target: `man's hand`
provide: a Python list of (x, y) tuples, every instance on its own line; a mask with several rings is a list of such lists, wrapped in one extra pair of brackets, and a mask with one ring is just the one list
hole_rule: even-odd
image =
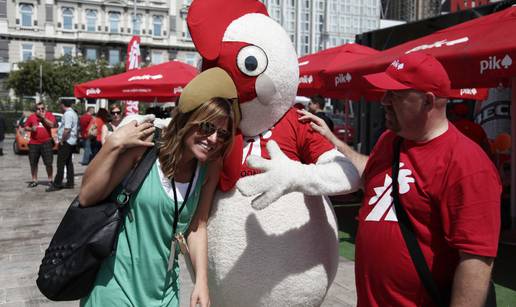
[(329, 128), (324, 120), (316, 115), (309, 112), (305, 110), (296, 110), (300, 116), (299, 121), (304, 122), (309, 122), (310, 127), (317, 132), (327, 139), (337, 147), (336, 141), (337, 143), (338, 139)]

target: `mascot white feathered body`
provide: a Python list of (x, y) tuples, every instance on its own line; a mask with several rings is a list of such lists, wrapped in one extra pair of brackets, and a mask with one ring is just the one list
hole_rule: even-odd
[(358, 173), (349, 160), (339, 153), (321, 136), (299, 121), (297, 113), (291, 108), (296, 95), (299, 76), (297, 56), (287, 33), (269, 17), (263, 4), (255, 0), (226, 1), (222, 0), (194, 0), (189, 10), (187, 21), (193, 41), (203, 58), (203, 72), (184, 89), (179, 105), (186, 111), (213, 96), (238, 97), (241, 119), (239, 126), (241, 134), (236, 137), (233, 151), (225, 162), (219, 190), (215, 196), (208, 228), (209, 242), (208, 246), (210, 291), (213, 306), (221, 307), (264, 306), (320, 306), (335, 276), (338, 264), (338, 235), (335, 215), (327, 198), (320, 196), (348, 192), (357, 188), (359, 180)]

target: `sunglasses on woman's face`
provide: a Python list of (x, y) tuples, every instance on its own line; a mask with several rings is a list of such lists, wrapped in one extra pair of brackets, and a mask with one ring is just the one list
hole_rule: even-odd
[(216, 131), (217, 133), (217, 139), (222, 142), (225, 142), (229, 140), (231, 136), (231, 133), (225, 129), (221, 128), (217, 129), (217, 128), (213, 123), (209, 122), (203, 122), (199, 124), (199, 126), (198, 133), (202, 136), (207, 137), (213, 135)]
[(121, 111), (111, 111), (111, 114), (114, 115), (120, 115), (121, 113)]

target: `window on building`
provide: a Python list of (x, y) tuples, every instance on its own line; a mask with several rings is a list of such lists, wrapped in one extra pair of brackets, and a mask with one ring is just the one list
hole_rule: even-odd
[(24, 3), (20, 4), (21, 26), (24, 27), (32, 27), (33, 25), (33, 20), (32, 22), (33, 16), (33, 5), (29, 4), (22, 4)]
[(86, 48), (86, 60), (95, 61), (97, 58), (97, 50), (94, 48)]
[(88, 32), (94, 32), (96, 31), (97, 17), (97, 12), (98, 11), (89, 9), (87, 10), (86, 11), (86, 22), (87, 26), (86, 27)]
[(288, 32), (296, 32), (296, 24), (295, 11), (291, 9), (287, 9), (285, 27)]
[(196, 67), (196, 55), (192, 53), (187, 53), (185, 57), (185, 63), (186, 63), (195, 67)]
[(136, 16), (132, 16), (133, 24), (133, 34), (137, 34), (138, 36), (141, 32), (142, 16), (141, 14), (136, 14)]
[(62, 56), (71, 57), (73, 56), (73, 49), (75, 48), (68, 46), (63, 46), (62, 49)]
[(338, 28), (339, 24), (338, 23), (337, 15), (331, 14), (329, 20), (329, 28), (331, 32), (338, 32), (339, 29)]
[(302, 16), (301, 25), (302, 23), (302, 31), (308, 32), (310, 29), (310, 14), (308, 13), (303, 13)]
[(186, 27), (186, 22), (184, 22), (184, 28), (183, 26), (184, 31), (183, 33), (183, 37), (185, 40), (192, 41), (191, 35), (189, 31), (187, 25)]
[(111, 33), (119, 33), (120, 31), (120, 27), (119, 29), (120, 23), (120, 12), (109, 12), (109, 16), (110, 30)]
[(119, 64), (120, 62), (120, 51), (117, 49), (110, 49), (109, 52), (109, 65), (111, 66), (115, 66)]
[(73, 10), (74, 9), (65, 7), (65, 8), (62, 9), (63, 29), (66, 30), (73, 30)]
[(324, 25), (324, 15), (320, 14), (319, 14), (317, 18), (317, 25), (316, 29), (321, 33), (325, 32)]
[(163, 63), (163, 53), (160, 51), (152, 51), (151, 56), (151, 62), (154, 66), (155, 65)]
[(301, 40), (301, 55), (305, 55), (309, 53), (310, 53), (310, 46), (309, 41), (310, 43), (309, 35), (302, 35)]
[(155, 15), (153, 17), (153, 36), (161, 36), (162, 34), (162, 30), (163, 16)]
[(33, 44), (22, 44), (22, 61), (24, 61), (31, 60), (33, 57)]

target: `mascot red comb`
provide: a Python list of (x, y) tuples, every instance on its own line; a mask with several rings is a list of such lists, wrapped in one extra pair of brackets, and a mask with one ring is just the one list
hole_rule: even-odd
[(320, 306), (335, 276), (338, 263), (338, 239), (335, 215), (327, 198), (319, 195), (341, 194), (358, 188), (359, 175), (349, 160), (337, 151), (321, 136), (299, 121), (293, 104), (297, 90), (299, 76), (297, 56), (287, 33), (269, 16), (263, 4), (255, 0), (194, 0), (189, 10), (187, 20), (192, 39), (203, 59), (203, 71), (184, 89), (178, 107), (187, 112), (211, 97), (239, 98), (235, 112), (241, 116), (239, 127), (241, 134), (237, 135), (232, 152), (226, 160), (219, 190), (215, 196), (208, 227), (209, 245), (210, 292), (213, 305), (226, 307), (259, 306)]

